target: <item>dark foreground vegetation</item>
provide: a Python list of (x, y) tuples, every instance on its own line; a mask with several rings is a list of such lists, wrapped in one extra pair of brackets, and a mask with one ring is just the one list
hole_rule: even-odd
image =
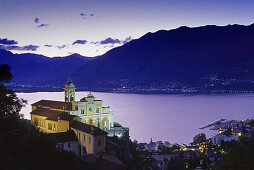
[(59, 169), (64, 170), (75, 169), (76, 158), (72, 153), (61, 151), (56, 150), (55, 143), (48, 138), (47, 134), (41, 132), (37, 129), (30, 125), (29, 121), (23, 119), (22, 115), (20, 113), (21, 108), (26, 105), (26, 101), (17, 97), (15, 93), (11, 90), (6, 88), (3, 84), (4, 82), (8, 82), (12, 79), (12, 75), (10, 72), (10, 67), (6, 65), (0, 65), (0, 169), (7, 170), (46, 170), (54, 170)]

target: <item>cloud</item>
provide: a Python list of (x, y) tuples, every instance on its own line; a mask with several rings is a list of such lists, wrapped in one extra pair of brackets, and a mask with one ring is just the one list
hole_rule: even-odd
[(91, 42), (89, 43), (91, 44), (100, 44), (100, 41), (93, 41)]
[(41, 24), (37, 26), (37, 28), (46, 27), (50, 25), (48, 24)]
[(124, 41), (123, 39), (122, 43), (125, 44), (129, 42), (133, 39), (130, 35), (129, 37), (127, 37)]
[(0, 37), (0, 44), (8, 45), (12, 45), (17, 44), (17, 41), (11, 40), (6, 39), (8, 38), (1, 39)]
[(109, 38), (106, 39), (101, 41), (100, 44), (114, 44), (116, 43), (120, 44), (122, 42), (118, 39), (114, 39), (109, 37)]
[(88, 14), (82, 13), (80, 13), (80, 16), (86, 16)]
[(35, 18), (34, 21), (34, 23), (39, 23), (39, 18)]
[(88, 17), (92, 17), (96, 14), (90, 13), (92, 14), (80, 13), (80, 15), (82, 18), (83, 19), (88, 19)]
[(68, 46), (64, 45), (61, 45), (63, 46), (57, 46), (58, 49), (62, 49)]
[(47, 44), (43, 46), (49, 47), (52, 47), (52, 45), (49, 45)]
[(39, 46), (32, 45), (22, 46), (10, 45), (12, 46), (0, 45), (0, 47), (1, 49), (10, 50), (25, 51), (36, 51)]
[(86, 44), (88, 42), (85, 40), (76, 40), (76, 41), (72, 43), (72, 45), (79, 44)]

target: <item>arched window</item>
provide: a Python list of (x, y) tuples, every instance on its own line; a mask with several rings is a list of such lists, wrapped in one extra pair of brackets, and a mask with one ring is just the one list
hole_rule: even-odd
[(51, 130), (52, 130), (52, 124), (50, 123), (48, 123), (48, 129)]

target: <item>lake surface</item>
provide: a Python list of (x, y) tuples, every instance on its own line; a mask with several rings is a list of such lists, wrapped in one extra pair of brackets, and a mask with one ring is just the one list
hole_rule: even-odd
[[(192, 141), (193, 137), (197, 134), (203, 132), (209, 137), (217, 133), (216, 131), (204, 130), (200, 130), (199, 128), (223, 118), (230, 120), (242, 120), (254, 118), (254, 94), (216, 95), (183, 95), (155, 94), (151, 95), (143, 94), (108, 93), (99, 92), (93, 92), (95, 98), (103, 100), (103, 106), (110, 106), (112, 111), (114, 112), (114, 120), (125, 126), (130, 128), (130, 136), (132, 140), (136, 139), (140, 142), (149, 142), (151, 138), (155, 141), (160, 140), (164, 141), (183, 143), (187, 144)], [(18, 97), (28, 100), (28, 105), (20, 112), (25, 115), (25, 118), (30, 119), (31, 104), (42, 99), (64, 101), (64, 92), (38, 92), (36, 93), (17, 93)], [(79, 100), (88, 94), (88, 92), (76, 92), (76, 100)]]

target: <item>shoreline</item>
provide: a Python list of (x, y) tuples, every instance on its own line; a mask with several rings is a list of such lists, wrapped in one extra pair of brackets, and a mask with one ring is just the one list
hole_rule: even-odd
[[(112, 90), (100, 89), (77, 89), (76, 92), (88, 91), (95, 92), (114, 93), (136, 94), (177, 94), (196, 95), (200, 95), (204, 94), (204, 95), (223, 94), (229, 95), (236, 94), (254, 94), (254, 91), (241, 90), (237, 91), (233, 90), (203, 90), (195, 91), (177, 90), (164, 90), (166, 89), (157, 90), (145, 89), (133, 90), (125, 89), (127, 90), (110, 89)], [(16, 93), (27, 93), (46, 92), (63, 92), (63, 90), (61, 89), (42, 89), (44, 88), (36, 89), (16, 89), (10, 88)]]

